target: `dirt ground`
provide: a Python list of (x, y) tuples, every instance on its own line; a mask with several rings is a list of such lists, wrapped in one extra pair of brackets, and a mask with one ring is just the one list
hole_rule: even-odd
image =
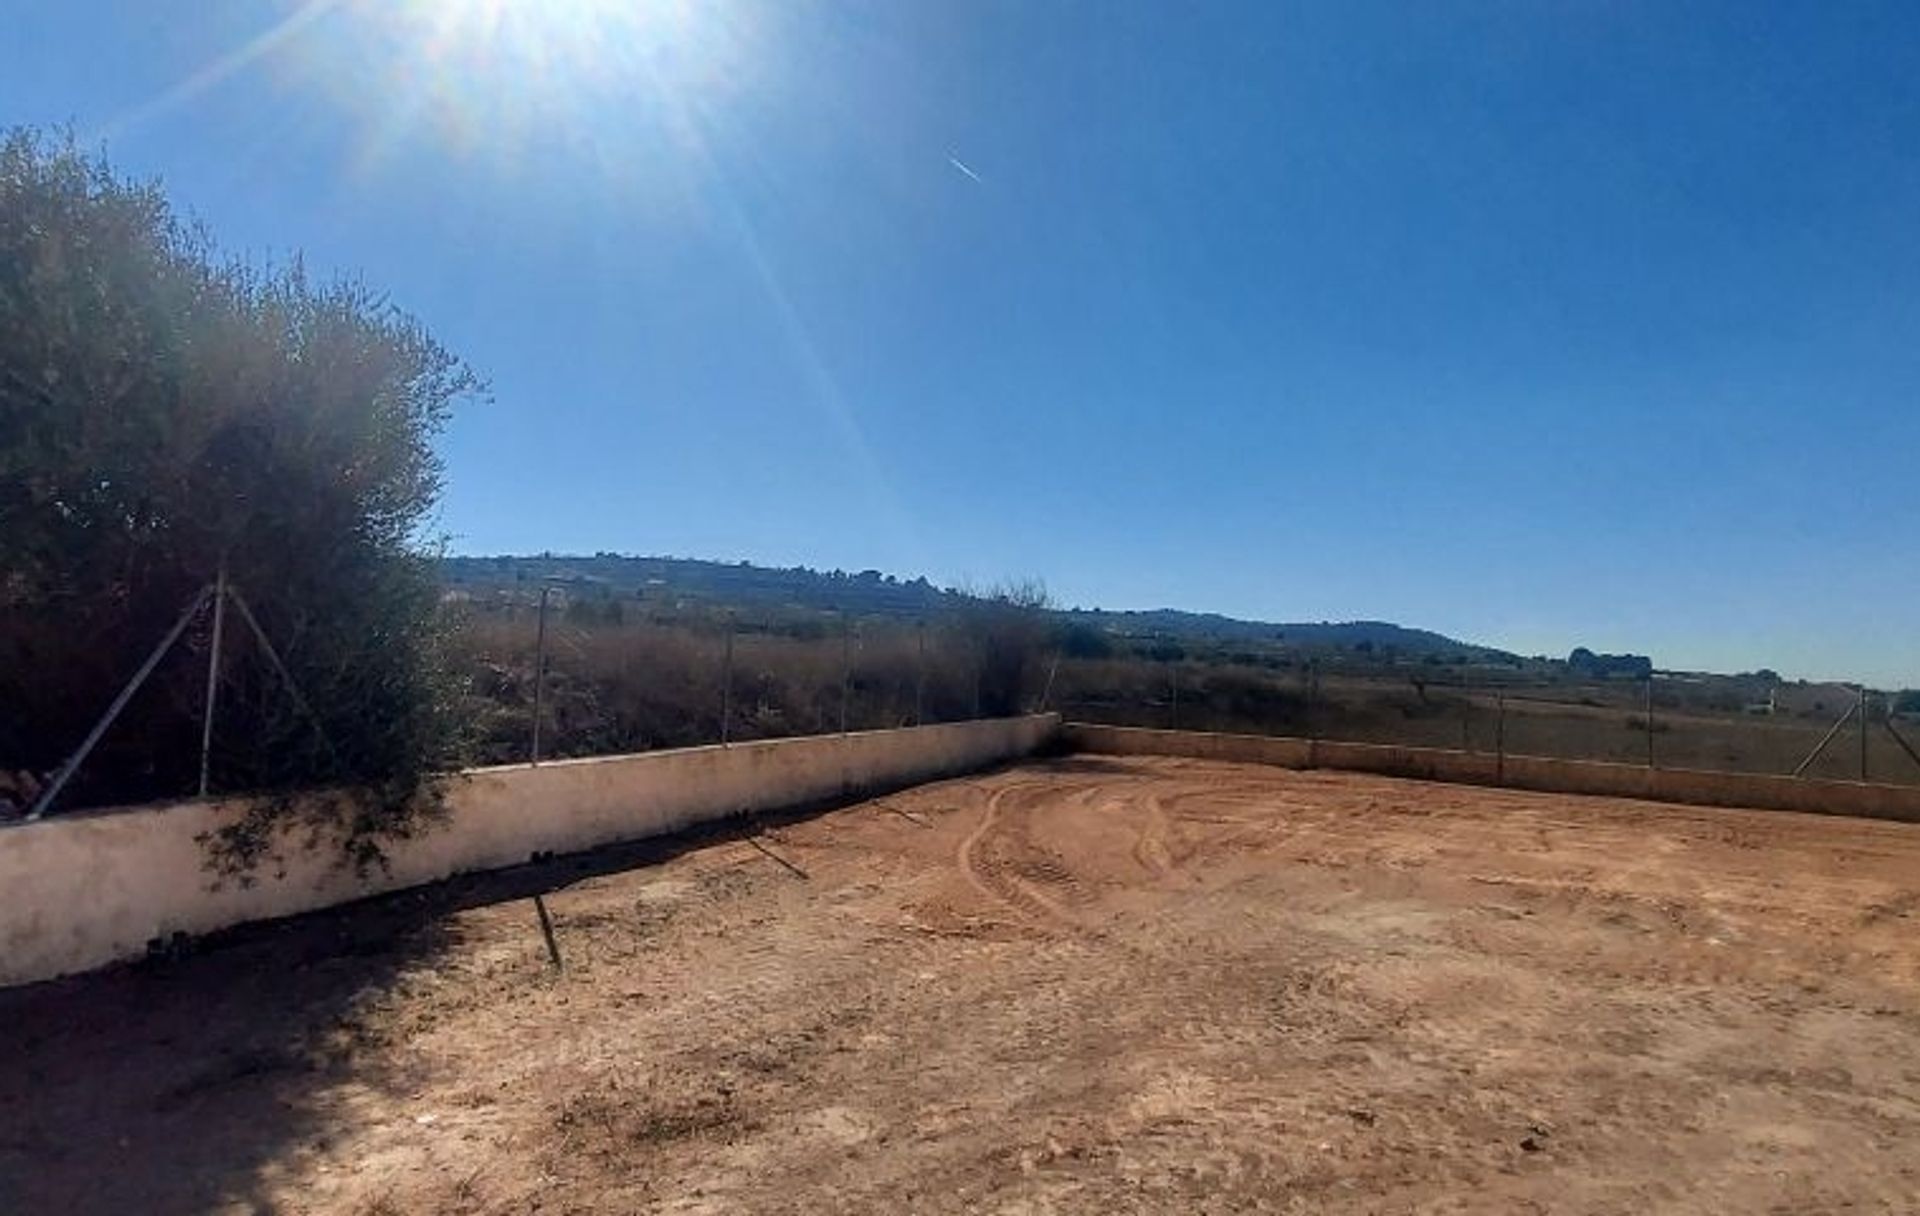
[[(1018, 767), (821, 814), (546, 865), (230, 935), (191, 956), (0, 995), (0, 1212), (624, 1213), (629, 1212), (1915, 1212), (1920, 1203), (1920, 827), (1788, 814), (1705, 810), (1191, 761), (1081, 757)], [(545, 890), (565, 968), (552, 971), (529, 895)]]

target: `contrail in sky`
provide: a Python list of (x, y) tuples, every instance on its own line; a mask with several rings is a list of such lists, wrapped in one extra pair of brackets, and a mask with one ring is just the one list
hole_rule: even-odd
[(984, 183), (980, 175), (956, 157), (950, 154), (947, 159), (954, 168), (976, 182)]

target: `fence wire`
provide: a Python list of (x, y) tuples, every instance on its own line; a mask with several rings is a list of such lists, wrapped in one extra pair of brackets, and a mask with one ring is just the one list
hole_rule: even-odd
[(1420, 673), (1345, 673), (1302, 662), (1275, 669), (1200, 662), (1136, 663), (1130, 660), (1070, 660), (1059, 673), (1057, 705), (1071, 720), (1155, 728), (1254, 734), (1594, 761), (1665, 768), (1781, 775), (1894, 784), (1920, 784), (1920, 724), (1894, 712), (1888, 695), (1835, 685), (1781, 684), (1774, 694), (1743, 701), (1713, 678), (1662, 672), (1650, 679), (1572, 680), (1436, 677)]
[[(452, 662), (462, 678), (472, 728), (466, 763), (516, 763), (957, 721), (1046, 708), (1091, 723), (1280, 736), (1688, 769), (1920, 785), (1920, 726), (1910, 727), (1885, 695), (1833, 685), (1780, 684), (1736, 697), (1737, 683), (1666, 672), (1647, 679), (1570, 679), (1504, 671), (1363, 670), (1319, 660), (1214, 661), (1125, 654), (1098, 658), (1066, 656), (1027, 619), (1008, 637), (957, 619), (908, 621), (831, 612), (763, 612), (627, 600), (566, 587), (532, 585), (479, 602), (454, 603)], [(206, 702), (178, 710), (205, 717), (201, 789), (241, 794), (222, 783), (220, 733), (246, 729), (251, 714), (213, 715), (223, 668), (210, 662)], [(16, 779), (11, 803), (0, 789), (0, 817), (27, 812), (35, 795), (72, 772)], [(243, 621), (277, 669), (278, 656), (236, 595)], [(299, 700), (299, 689), (283, 678), (277, 694)]]

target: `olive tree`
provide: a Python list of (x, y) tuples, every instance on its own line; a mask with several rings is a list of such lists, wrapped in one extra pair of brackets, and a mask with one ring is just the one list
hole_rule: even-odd
[[(221, 256), (203, 230), (177, 216), (157, 184), (128, 180), (68, 138), (19, 129), (0, 135), (0, 767), (44, 771), (56, 766), (198, 591), (224, 569), (284, 661), (292, 688), (248, 634), (227, 635), (213, 765), (223, 792), (282, 792), (325, 785), (353, 792), (332, 802), (327, 824), (364, 861), (383, 838), (414, 829), (433, 775), (459, 758), (458, 704), (442, 664), (437, 585), (426, 528), (442, 482), (433, 442), (455, 403), (482, 391), (473, 373), (412, 319), (357, 281), (314, 281), (299, 263), (261, 270)], [(203, 619), (155, 672), (69, 788), (93, 804), (182, 795), (195, 787), (209, 629)], [(257, 836), (294, 801), (266, 799), (247, 831)], [(258, 842), (231, 838), (244, 855)]]

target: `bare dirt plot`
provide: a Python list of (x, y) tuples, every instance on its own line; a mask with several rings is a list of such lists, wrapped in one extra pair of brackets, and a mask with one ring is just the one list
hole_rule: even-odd
[[(0, 1211), (579, 1212), (665, 1211), (1914, 1212), (1920, 1200), (1920, 827), (1773, 813), (1713, 811), (1179, 760), (1079, 758), (941, 784), (743, 836), (724, 835), (590, 863), (646, 867), (585, 875), (557, 866), (262, 930), (176, 963), (0, 995)], [(553, 976), (525, 892), (576, 878), (548, 896), (567, 969)]]

